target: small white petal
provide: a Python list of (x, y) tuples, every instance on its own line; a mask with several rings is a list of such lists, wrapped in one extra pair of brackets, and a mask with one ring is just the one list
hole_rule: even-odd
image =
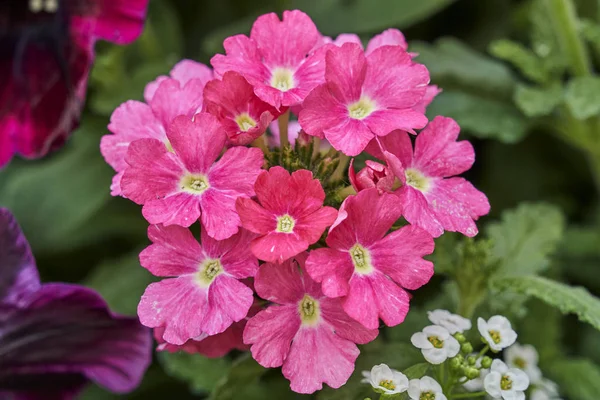
[(413, 400), (419, 400), (420, 394), (421, 396), (420, 380), (418, 379), (413, 379), (409, 381), (409, 384), (408, 391), (409, 397)]
[(506, 364), (502, 361), (498, 359), (494, 359), (492, 363), (490, 368), (492, 372), (497, 372), (501, 374), (505, 374), (508, 370), (508, 368)]
[(484, 382), (484, 387), (487, 393), (491, 396), (495, 398), (500, 398), (502, 392), (500, 386), (502, 376), (499, 372), (492, 371), (485, 377)]
[(396, 393), (401, 393), (407, 390), (409, 385), (409, 381), (407, 377), (407, 376), (402, 373), (397, 371), (393, 371), (393, 382), (395, 383), (396, 387)]
[(442, 363), (448, 358), (446, 350), (443, 348), (440, 349), (434, 348), (430, 349), (425, 349), (421, 350), (424, 357), (430, 364), (438, 365)]
[(424, 376), (424, 377), (420, 379), (420, 385), (421, 391), (431, 391), (437, 394), (442, 392), (442, 389), (439, 383), (434, 379), (428, 376)]
[(513, 383), (512, 385), (512, 389), (518, 391), (522, 391), (526, 390), (529, 386), (529, 379), (527, 375), (524, 371), (517, 369), (510, 369), (506, 374), (509, 376)]
[(433, 346), (431, 342), (429, 342), (428, 337), (425, 333), (421, 332), (416, 332), (418, 333), (413, 334), (411, 338), (411, 343), (416, 347), (420, 349), (429, 349), (433, 348)]
[(449, 336), (444, 342), (444, 348), (446, 351), (448, 357), (453, 357), (457, 355), (460, 350), (460, 345), (458, 341), (453, 337)]
[(431, 325), (424, 328), (423, 331), (428, 337), (431, 336), (437, 336), (439, 339), (444, 340), (449, 337), (450, 337), (450, 335), (449, 331), (445, 328), (441, 326), (435, 325)]

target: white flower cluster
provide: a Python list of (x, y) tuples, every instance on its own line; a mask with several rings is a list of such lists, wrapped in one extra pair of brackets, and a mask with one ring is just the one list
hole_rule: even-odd
[(370, 371), (362, 371), (364, 378), (361, 382), (370, 384), (376, 392), (391, 395), (408, 392), (409, 398), (413, 400), (429, 399), (434, 400), (448, 400), (443, 393), (442, 388), (436, 380), (427, 376), (417, 379), (408, 380), (407, 376), (400, 372), (389, 368), (386, 364), (380, 364), (373, 367)]

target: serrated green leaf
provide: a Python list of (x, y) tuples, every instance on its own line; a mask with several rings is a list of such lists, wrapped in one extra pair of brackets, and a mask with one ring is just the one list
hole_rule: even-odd
[(139, 301), (147, 286), (156, 279), (144, 268), (140, 265), (139, 258), (139, 250), (134, 252), (116, 260), (108, 260), (103, 262), (94, 269), (91, 275), (87, 277), (84, 284), (98, 291), (107, 302), (112, 310), (119, 313), (127, 315), (136, 315)]
[(563, 94), (561, 86), (557, 83), (545, 88), (539, 87), (532, 87), (524, 85), (518, 85), (514, 94), (514, 100), (518, 108), (528, 117), (535, 117), (549, 115), (562, 102)]
[(64, 148), (42, 160), (23, 162), (13, 162), (3, 173), (8, 173), (8, 177), (0, 188), (0, 206), (9, 208), (17, 218), (35, 252), (51, 252), (69, 245), (72, 238), (77, 238), (79, 228), (86, 224), (110, 199), (109, 188), (112, 172), (100, 155), (98, 131), (104, 130), (106, 121), (88, 116)]
[(492, 288), (501, 291), (506, 291), (517, 293), (536, 298), (558, 309), (565, 314), (569, 313), (576, 314), (580, 320), (588, 323), (600, 331), (600, 299), (591, 295), (584, 287), (574, 287), (555, 281), (543, 277), (530, 275), (532, 276), (522, 276), (500, 277), (491, 280)]
[(585, 400), (597, 400), (600, 393), (600, 367), (596, 364), (587, 359), (579, 358), (581, 359), (566, 359), (558, 361), (550, 366), (549, 371), (550, 378), (558, 384), (561, 394), (570, 399)]
[(419, 363), (407, 368), (403, 371), (402, 372), (406, 375), (409, 380), (412, 379), (419, 379), (426, 375), (431, 366), (431, 364), (427, 363)]
[(489, 225), (487, 231), (488, 237), (494, 241), (492, 252), (492, 258), (498, 262), (498, 268), (496, 272), (496, 276), (533, 274), (545, 270), (549, 263), (549, 256), (554, 250), (564, 230), (564, 218), (560, 210), (552, 205), (541, 203), (537, 204), (525, 203), (512, 210), (504, 211), (501, 221)]
[(505, 39), (492, 42), (489, 49), (491, 54), (514, 65), (525, 77), (535, 82), (544, 84), (550, 80), (550, 73), (546, 69), (541, 59), (536, 56), (533, 52), (521, 44)]
[(566, 87), (565, 100), (569, 109), (575, 118), (582, 120), (591, 117), (600, 113), (600, 77), (576, 77), (570, 80)]
[(172, 353), (162, 352), (157, 355), (167, 374), (184, 381), (188, 383), (191, 391), (195, 393), (210, 393), (216, 388), (222, 377), (227, 375), (231, 366), (231, 362), (224, 358), (207, 358), (198, 354), (190, 354), (183, 352)]
[(428, 108), (427, 113), (431, 118), (437, 115), (443, 115), (455, 119), (463, 130), (479, 138), (493, 138), (505, 143), (516, 143), (524, 137), (528, 128), (528, 121), (511, 102), (505, 102), (501, 100), (490, 99), (476, 95), (458, 91), (444, 90), (433, 102)]
[[(267, 370), (256, 362), (248, 352), (234, 361), (227, 375), (220, 379), (210, 397), (211, 400), (233, 400), (241, 397), (250, 400), (249, 394), (239, 395), (246, 389), (250, 389)], [(260, 389), (253, 389), (259, 392), (260, 394)]]

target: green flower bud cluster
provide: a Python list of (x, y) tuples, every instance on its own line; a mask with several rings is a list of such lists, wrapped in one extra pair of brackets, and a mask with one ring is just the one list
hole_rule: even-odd
[(470, 380), (478, 378), (481, 373), (481, 369), (485, 369), (491, 367), (492, 359), (489, 357), (485, 356), (481, 358), (479, 366), (477, 364), (478, 356), (472, 355), (473, 350), (473, 345), (467, 341), (464, 335), (460, 333), (458, 333), (452, 336), (461, 344), (461, 352), (456, 356), (450, 359), (449, 364), (452, 371), (457, 375), (459, 379), (464, 377)]

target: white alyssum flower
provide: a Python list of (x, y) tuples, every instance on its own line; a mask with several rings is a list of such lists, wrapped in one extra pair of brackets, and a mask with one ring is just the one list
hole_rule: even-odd
[(410, 380), (409, 385), (408, 392), (410, 399), (415, 400), (420, 400), (424, 399), (431, 400), (447, 400), (446, 396), (443, 394), (442, 389), (440, 385), (437, 381), (430, 377), (426, 376), (420, 379), (414, 379)]
[(431, 322), (435, 324), (443, 327), (447, 329), (451, 333), (449, 334), (461, 333), (467, 330), (471, 329), (472, 325), (470, 320), (459, 315), (450, 313), (449, 311), (441, 309), (430, 311), (428, 313), (428, 317)]
[(559, 396), (558, 387), (553, 381), (546, 379), (542, 379), (538, 382), (537, 382), (530, 395), (530, 400), (562, 400)]
[(497, 315), (492, 317), (487, 322), (482, 318), (478, 318), (478, 329), (481, 335), (489, 345), (492, 350), (499, 351), (512, 345), (516, 341), (517, 333), (512, 329), (510, 321), (504, 316)]
[(418, 332), (412, 335), (411, 340), (412, 344), (421, 350), (424, 357), (429, 363), (437, 365), (442, 363), (448, 358), (456, 356), (460, 349), (460, 343), (453, 337), (452, 337), (447, 329), (436, 325), (432, 325), (424, 328), (422, 332)]
[(504, 351), (504, 360), (510, 368), (518, 368), (524, 371), (528, 375), (530, 382), (535, 383), (541, 380), (542, 374), (538, 366), (538, 354), (535, 348), (530, 345), (522, 345), (515, 343)]
[(407, 377), (400, 372), (392, 369), (385, 364), (380, 364), (375, 366), (369, 371), (363, 371), (362, 374), (364, 378), (361, 382), (368, 383), (378, 392), (388, 394), (396, 394), (405, 392), (408, 388), (409, 382)]
[(525, 395), (524, 391), (529, 387), (529, 378), (525, 372), (516, 368), (509, 368), (505, 363), (497, 359), (492, 362), (489, 374), (484, 378), (484, 387), (487, 393), (495, 399), (514, 400), (525, 400)]

